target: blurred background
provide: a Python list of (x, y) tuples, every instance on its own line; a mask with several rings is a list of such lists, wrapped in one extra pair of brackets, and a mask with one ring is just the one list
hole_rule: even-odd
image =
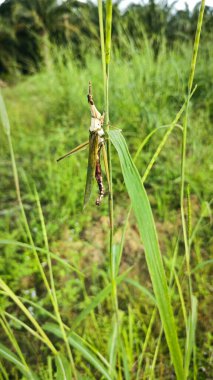
[[(0, 11), (0, 76), (8, 74), (16, 75), (20, 74), (32, 74), (44, 66), (49, 67), (52, 59), (51, 50), (53, 46), (62, 49), (69, 49), (72, 53), (74, 59), (81, 63), (85, 62), (85, 55), (89, 52), (97, 56), (100, 52), (97, 7), (95, 2), (44, 0), (5, 0), (1, 0)], [(144, 34), (150, 40), (156, 54), (157, 54), (160, 42), (164, 38), (168, 47), (172, 48), (176, 42), (191, 42), (194, 38), (199, 7), (199, 2), (195, 0), (185, 1), (155, 1), (133, 2), (124, 0), (114, 3), (114, 10), (113, 41), (114, 49), (119, 49), (119, 53), (127, 56), (126, 42), (130, 41), (138, 47), (142, 47)], [(213, 24), (212, 11), (209, 0), (206, 7), (203, 35), (207, 38), (212, 32)]]
[[(109, 283), (108, 260), (108, 206), (106, 197), (99, 209), (94, 205), (97, 194), (95, 185), (90, 205), (82, 212), (87, 163), (87, 151), (81, 152), (66, 160), (56, 163), (58, 157), (87, 140), (90, 121), (90, 111), (87, 103), (88, 81), (92, 80), (94, 100), (101, 113), (104, 108), (102, 71), (97, 2), (43, 0), (5, 0), (0, 3), (0, 85), (8, 113), (23, 202), (34, 244), (43, 249), (44, 241), (38, 208), (35, 196), (35, 187), (39, 195), (51, 251), (84, 273), (84, 279), (75, 272), (70, 273), (56, 261), (52, 261), (60, 309), (64, 321), (68, 323), (82, 311), (91, 299)], [(170, 125), (185, 99), (200, 3), (196, 1), (156, 1), (132, 2), (124, 0), (113, 3), (112, 54), (110, 70), (110, 120), (112, 125), (122, 129), (132, 155), (136, 152), (141, 143), (151, 131), (158, 127)], [(211, 206), (213, 190), (212, 178), (213, 166), (212, 134), (213, 110), (213, 8), (210, 0), (206, 4), (194, 84), (197, 88), (190, 103), (189, 115), (186, 176), (190, 204), (192, 237), (191, 246), (191, 268), (198, 268), (193, 274), (194, 291), (199, 303), (197, 338), (197, 371), (199, 380), (212, 378), (211, 293), (211, 266), (201, 264), (209, 259), (213, 251)], [(0, 274), (15, 293), (46, 308), (51, 309), (49, 301), (30, 247), (22, 245), (29, 243), (17, 201), (7, 138), (0, 124)], [(184, 253), (180, 212), (180, 198), (181, 130), (177, 127), (173, 131), (145, 183), (155, 218), (161, 248), (166, 263), (170, 263), (178, 243), (177, 268), (182, 261)], [(119, 287), (119, 306), (123, 313), (123, 326), (129, 326), (128, 314), (132, 309), (134, 316), (134, 350), (128, 359), (133, 368), (139, 354), (151, 315), (152, 307), (145, 296), (129, 284), (125, 283)], [(121, 265), (121, 272), (132, 266), (129, 276), (152, 291), (143, 249), (134, 216), (130, 217)], [(112, 308), (110, 298), (96, 309), (96, 326), (92, 317), (88, 316), (78, 328), (78, 333), (93, 344), (105, 356), (110, 329)], [(117, 157), (113, 149), (113, 175), (115, 218), (115, 230), (114, 249), (118, 248), (129, 202)], [(30, 366), (45, 379), (48, 350), (13, 322), (22, 351), (27, 353)], [(144, 147), (136, 162), (139, 172), (143, 174), (166, 131), (165, 127), (156, 132)], [(156, 378), (171, 380), (171, 366), (164, 337), (156, 367)], [(159, 319), (150, 338), (143, 378), (149, 378), (149, 364), (154, 352), (160, 325)], [(1, 307), (25, 322), (25, 317), (9, 299), (1, 295)], [(90, 379), (99, 378), (91, 368), (87, 367), (77, 353), (75, 359), (80, 372), (87, 373)], [(47, 317), (40, 311), (31, 306), (31, 313), (43, 323)], [(183, 330), (182, 312), (176, 307), (180, 337)], [(6, 362), (6, 367), (11, 379), (18, 379), (16, 370)], [(187, 282), (183, 273), (180, 279), (183, 292), (187, 299)], [(39, 255), (47, 271), (46, 255), (42, 250)], [(7, 338), (2, 332), (2, 341), (9, 345)], [(174, 304), (179, 302), (178, 296), (174, 296)], [(105, 175), (104, 182), (107, 191)]]

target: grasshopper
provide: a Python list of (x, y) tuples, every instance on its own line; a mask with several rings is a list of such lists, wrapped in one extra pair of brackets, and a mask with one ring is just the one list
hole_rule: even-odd
[(89, 200), (91, 195), (94, 179), (95, 178), (97, 182), (98, 186), (99, 194), (96, 200), (96, 205), (99, 206), (105, 194), (105, 191), (103, 183), (101, 164), (100, 157), (101, 159), (101, 152), (103, 153), (103, 157), (107, 180), (109, 185), (109, 173), (107, 157), (105, 145), (105, 140), (104, 136), (105, 134), (103, 129), (104, 117), (97, 109), (94, 103), (92, 92), (92, 86), (90, 81), (89, 84), (89, 89), (87, 97), (91, 112), (91, 122), (89, 130), (89, 140), (73, 149), (69, 152), (56, 160), (59, 161), (79, 151), (83, 150), (89, 146), (89, 150), (86, 182), (84, 198), (84, 208)]

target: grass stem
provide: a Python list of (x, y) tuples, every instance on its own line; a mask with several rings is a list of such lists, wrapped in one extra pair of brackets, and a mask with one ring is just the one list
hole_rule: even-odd
[(189, 113), (189, 109), (190, 97), (192, 89), (194, 79), (195, 71), (196, 64), (201, 32), (203, 18), (205, 6), (205, 0), (202, 0), (198, 20), (197, 27), (194, 44), (190, 73), (188, 83), (188, 94), (186, 103), (186, 107), (184, 120), (183, 125), (182, 147), (181, 162), (181, 183), (180, 196), (181, 214), (183, 233), (184, 242), (186, 259), (186, 264), (188, 280), (190, 301), (191, 303), (192, 295), (192, 285), (190, 271), (190, 248), (188, 242), (187, 229), (187, 225), (185, 215), (184, 199), (185, 189), (185, 181), (186, 159), (187, 132)]
[[(8, 140), (14, 179), (15, 186), (17, 198), (25, 228), (27, 236), (29, 240), (30, 244), (33, 248), (33, 253), (41, 275), (49, 296), (55, 312), (64, 340), (67, 350), (71, 365), (74, 375), (74, 379), (77, 379), (76, 372), (72, 355), (70, 348), (61, 318), (58, 306), (56, 295), (54, 282), (52, 270), (51, 260), (49, 252), (49, 248), (45, 226), (42, 212), (37, 192), (36, 193), (36, 197), (39, 211), (45, 244), (47, 252), (47, 258), (50, 275), (50, 284), (44, 271), (37, 252), (34, 243), (22, 201), (19, 180), (18, 172), (15, 157), (10, 131), (11, 131), (7, 114), (6, 108), (2, 96), (1, 97), (1, 110), (2, 120), (4, 127)], [(56, 356), (57, 352), (51, 342), (47, 339), (49, 347)], [(44, 330), (40, 329), (41, 337)], [(21, 309), (25, 312), (25, 307)], [(18, 304), (20, 307), (20, 300)], [(44, 341), (46, 337), (46, 333), (44, 339)], [(17, 298), (12, 298), (15, 300)], [(36, 321), (36, 326), (38, 325)]]

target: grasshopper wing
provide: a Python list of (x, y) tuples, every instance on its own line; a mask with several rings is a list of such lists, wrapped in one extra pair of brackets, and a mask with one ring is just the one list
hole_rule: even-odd
[(87, 175), (85, 191), (84, 200), (84, 208), (89, 201), (91, 194), (93, 182), (95, 175), (96, 164), (98, 152), (98, 134), (93, 132), (90, 132), (89, 143), (89, 154), (88, 158)]

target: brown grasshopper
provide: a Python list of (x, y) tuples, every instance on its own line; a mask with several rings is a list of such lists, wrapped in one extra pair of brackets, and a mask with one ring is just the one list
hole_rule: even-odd
[(91, 82), (89, 82), (89, 92), (87, 97), (91, 112), (91, 122), (89, 130), (89, 141), (82, 144), (72, 150), (58, 159), (56, 160), (59, 161), (75, 153), (84, 149), (89, 145), (89, 150), (87, 171), (87, 175), (85, 191), (84, 198), (84, 207), (88, 202), (91, 195), (93, 183), (95, 178), (97, 182), (99, 191), (99, 195), (95, 204), (99, 206), (105, 193), (102, 176), (101, 164), (100, 160), (101, 152), (103, 152), (103, 156), (106, 174), (108, 183), (109, 183), (109, 174), (107, 157), (105, 145), (104, 132), (103, 128), (104, 118), (104, 114), (102, 115), (97, 109), (94, 103), (92, 93), (92, 89)]

